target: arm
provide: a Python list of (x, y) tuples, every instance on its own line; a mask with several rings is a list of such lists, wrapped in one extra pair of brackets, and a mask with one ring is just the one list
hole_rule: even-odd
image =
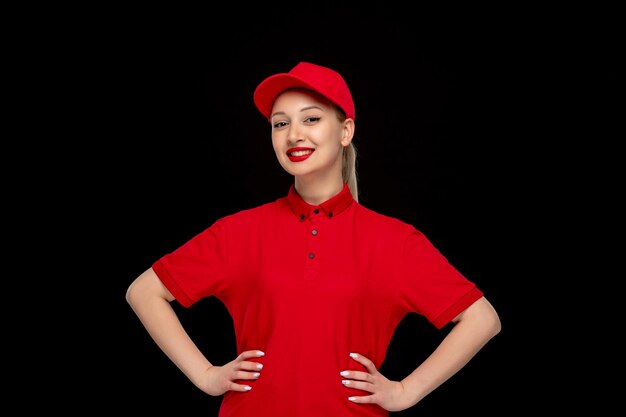
[(482, 297), (456, 317), (453, 321), (455, 325), (434, 352), (416, 369), (401, 382), (410, 399), (410, 405), (414, 405), (456, 373), (470, 361), (488, 341), (500, 332), (501, 324), (498, 315), (486, 298)]
[(213, 395), (220, 395), (229, 390), (240, 391), (249, 391), (249, 386), (235, 383), (236, 379), (256, 379), (259, 375), (256, 363), (246, 359), (262, 356), (262, 352), (256, 351), (248, 351), (241, 354), (234, 360), (223, 366), (213, 366), (193, 342), (183, 327), (170, 303), (175, 299), (168, 289), (164, 286), (154, 271), (150, 267), (132, 282), (126, 293), (126, 299), (152, 338), (173, 363), (186, 375), (193, 384), (208, 394)]
[(500, 332), (501, 324), (498, 315), (486, 298), (482, 297), (452, 320), (455, 324), (449, 333), (427, 359), (423, 362), (410, 374), (400, 382), (389, 381), (377, 371), (370, 360), (360, 355), (353, 358), (365, 366), (369, 372), (362, 372), (350, 371), (346, 377), (353, 379), (346, 385), (356, 389), (365, 390), (373, 394), (365, 396), (349, 397), (354, 403), (376, 403), (390, 411), (398, 411), (406, 409), (416, 404), (464, 367), (480, 350), (488, 341)]

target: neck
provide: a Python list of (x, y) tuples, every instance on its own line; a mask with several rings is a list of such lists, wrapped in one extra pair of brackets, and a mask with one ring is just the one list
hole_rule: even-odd
[(318, 178), (313, 179), (302, 177), (295, 177), (295, 188), (299, 195), (309, 204), (314, 205), (318, 205), (326, 201), (340, 193), (342, 190), (344, 185), (341, 176), (334, 176), (323, 181)]

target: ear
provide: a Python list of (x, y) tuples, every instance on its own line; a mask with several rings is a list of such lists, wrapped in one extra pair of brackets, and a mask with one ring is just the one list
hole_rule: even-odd
[(343, 123), (343, 133), (341, 141), (342, 146), (347, 147), (351, 142), (354, 136), (355, 130), (355, 123), (353, 119), (349, 118), (347, 118)]

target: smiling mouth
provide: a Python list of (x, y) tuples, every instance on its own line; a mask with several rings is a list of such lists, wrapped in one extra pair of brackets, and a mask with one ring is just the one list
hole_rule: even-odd
[(304, 148), (294, 148), (288, 149), (286, 153), (288, 158), (292, 162), (301, 162), (309, 158), (315, 150), (311, 148)]
[(299, 157), (311, 154), (314, 151), (310, 149), (308, 150), (298, 150), (290, 152), (288, 152), (288, 156), (295, 157)]

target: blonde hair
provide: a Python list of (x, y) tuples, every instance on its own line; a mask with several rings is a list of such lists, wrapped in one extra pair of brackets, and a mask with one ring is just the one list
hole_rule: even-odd
[(357, 174), (356, 169), (356, 160), (357, 154), (355, 145), (351, 142), (348, 146), (343, 148), (342, 165), (342, 177), (343, 181), (347, 184), (354, 199), (354, 200), (358, 202)]
[[(342, 180), (347, 184), (354, 199), (354, 200), (358, 202), (358, 197), (357, 174), (356, 165), (357, 153), (356, 148), (352, 140), (348, 146), (343, 148), (342, 163)], [(333, 104), (336, 110), (338, 120), (343, 123), (347, 117), (343, 109), (335, 104)]]

